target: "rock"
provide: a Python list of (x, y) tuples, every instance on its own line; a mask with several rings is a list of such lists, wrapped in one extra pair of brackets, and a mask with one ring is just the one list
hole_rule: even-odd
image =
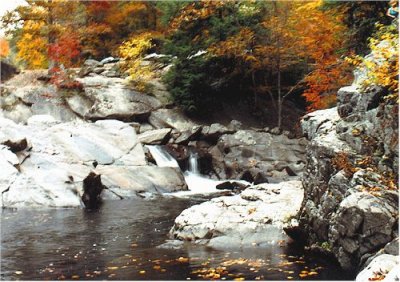
[(100, 61), (101, 66), (102, 65), (106, 64), (111, 63), (119, 62), (120, 60), (119, 58), (109, 57), (107, 57)]
[(158, 129), (144, 132), (138, 136), (140, 142), (144, 144), (151, 145), (156, 145), (165, 144), (169, 138), (171, 132), (171, 128), (166, 128), (162, 129)]
[(175, 129), (179, 131), (179, 132), (183, 132), (187, 130), (191, 130), (196, 124), (183, 114), (180, 110), (176, 109), (159, 109), (152, 112), (149, 118), (149, 123), (156, 128), (164, 128), (166, 127)]
[(237, 247), (241, 245), (249, 247), (275, 242), (275, 240), (285, 238), (281, 228), (286, 225), (289, 218), (297, 214), (301, 204), (303, 195), (301, 182), (295, 181), (276, 184), (265, 184), (249, 187), (238, 195), (219, 197), (198, 205), (193, 206), (183, 211), (176, 219), (173, 227), (170, 232), (171, 237), (177, 239), (204, 243), (215, 248)]
[(145, 132), (154, 130), (155, 128), (153, 126), (148, 123), (141, 123), (139, 133), (141, 134)]
[(245, 171), (251, 171), (247, 180), (253, 182), (259, 171), (258, 181), (264, 181), (261, 177), (265, 178), (270, 171), (280, 171), (288, 167), (297, 174), (301, 174), (306, 160), (305, 153), (305, 145), (307, 144), (305, 139), (290, 139), (286, 136), (282, 135), (272, 135), (268, 133), (251, 130), (240, 130), (233, 134), (226, 134), (220, 137), (216, 147), (209, 148), (209, 152), (213, 157), (213, 164), (214, 170), (220, 178), (232, 178), (237, 179), (242, 178)]
[(60, 123), (60, 121), (57, 121), (53, 116), (49, 115), (32, 115), (27, 121), (27, 125), (34, 126), (40, 126), (42, 125), (47, 126), (54, 125)]
[(235, 120), (231, 120), (231, 121), (228, 126), (228, 129), (233, 131), (237, 131), (241, 129), (242, 127), (242, 123), (239, 121)]
[[(390, 245), (398, 235), (397, 217), (398, 209), (398, 191), (393, 183), (398, 179), (398, 107), (382, 99), (385, 93), (381, 88), (373, 86), (361, 91), (357, 78), (352, 86), (341, 88), (338, 93), (338, 107), (330, 109), (312, 112), (303, 117), (302, 124), (303, 133), (310, 141), (307, 147), (307, 161), (303, 179), (305, 197), (298, 218), (299, 225), (292, 234), (303, 239), (308, 246), (319, 245), (329, 246), (329, 251), (338, 261), (343, 269), (357, 271), (366, 263), (386, 253), (385, 248), (391, 249)], [(360, 281), (367, 280), (371, 277), (363, 277)], [(375, 59), (371, 55), (368, 59)]]
[(2, 118), (0, 118), (0, 144), (4, 145), (8, 147), (9, 147), (12, 152), (16, 152), (24, 150), (27, 147), (28, 143), (26, 138), (20, 131), (20, 126), (17, 125), (10, 120)]
[[(140, 193), (159, 193), (170, 192), (188, 189), (180, 169), (170, 168), (148, 167), (143, 150), (133, 127), (128, 124), (115, 120), (103, 120), (92, 123), (75, 122), (65, 123), (39, 122), (23, 126), (6, 119), (0, 119), (0, 126), (7, 128), (10, 133), (17, 132), (29, 141), (30, 147), (14, 154), (5, 145), (0, 145), (0, 186), (2, 190), (2, 206), (7, 207), (83, 207), (81, 198), (84, 194), (83, 200), (90, 207), (98, 201), (97, 193), (100, 188), (100, 178), (95, 175), (87, 178), (91, 171), (101, 176), (107, 195), (118, 195), (117, 198), (121, 198), (136, 196)], [(92, 194), (88, 187), (95, 188)], [(84, 185), (87, 181), (86, 194)]]
[(340, 117), (343, 118), (347, 117), (353, 114), (359, 114), (378, 107), (384, 95), (384, 91), (381, 87), (375, 86), (370, 87), (365, 91), (361, 94), (359, 90), (354, 86), (346, 86), (348, 87), (343, 87), (339, 90), (337, 95), (338, 99), (338, 112)]
[(179, 144), (188, 144), (188, 142), (192, 141), (198, 138), (202, 130), (202, 127), (200, 126), (194, 126), (191, 130), (187, 130), (183, 132), (175, 139), (174, 143)]
[(361, 281), (359, 282), (368, 281), (398, 281), (400, 277), (399, 272), (400, 269), (399, 264), (399, 258), (400, 257), (386, 254), (384, 254), (377, 257), (362, 271), (358, 274), (355, 281)]
[(83, 190), (84, 192), (82, 196), (82, 200), (85, 205), (86, 208), (90, 209), (97, 208), (99, 205), (101, 201), (101, 193), (105, 187), (102, 183), (101, 180), (101, 175), (98, 175), (93, 172), (91, 172), (83, 181)]
[(98, 61), (93, 59), (89, 59), (84, 62), (84, 66), (91, 67), (96, 67), (100, 65), (103, 65)]
[(242, 183), (233, 181), (225, 181), (227, 182), (223, 182), (217, 185), (216, 184), (216, 189), (221, 190), (230, 190), (236, 193), (240, 192), (247, 188), (249, 186)]
[(107, 166), (99, 165), (95, 170), (95, 172), (102, 175), (102, 182), (111, 190), (117, 189), (116, 191), (124, 190), (136, 194), (141, 192), (164, 193), (185, 190), (187, 190), (187, 186), (182, 173), (178, 168), (169, 167), (143, 166), (140, 167), (136, 166), (123, 166), (113, 165)]
[(90, 111), (94, 104), (94, 102), (83, 95), (74, 95), (70, 97), (68, 97), (65, 99), (67, 103), (71, 110), (81, 117), (84, 118), (86, 114)]
[[(71, 108), (79, 114), (92, 121), (104, 119), (116, 119), (124, 121), (144, 121), (149, 117), (151, 112), (161, 106), (161, 103), (153, 97), (135, 91), (126, 86), (124, 80), (119, 78), (99, 76), (98, 75), (91, 77), (84, 77), (77, 80), (82, 83), (85, 90), (84, 95), (84, 99), (92, 102), (87, 102), (86, 108), (73, 106)], [(88, 108), (89, 104), (92, 103), (92, 107)], [(74, 104), (72, 100), (67, 102)]]
[(217, 123), (214, 123), (209, 126), (205, 126), (202, 128), (201, 135), (202, 135), (201, 138), (208, 141), (214, 142), (221, 136), (225, 134), (230, 134), (234, 132), (234, 131), (229, 129), (221, 124)]
[(8, 63), (3, 60), (1, 60), (0, 63), (1, 77), (0, 75), (1, 80), (3, 83), (19, 72), (16, 67)]

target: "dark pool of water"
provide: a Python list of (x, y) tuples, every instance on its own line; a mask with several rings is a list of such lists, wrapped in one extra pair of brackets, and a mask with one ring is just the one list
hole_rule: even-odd
[(355, 278), (342, 272), (336, 265), (321, 258), (305, 256), (300, 249), (282, 242), (268, 247), (243, 250), (231, 250), (219, 251), (189, 244), (179, 250), (156, 248), (167, 240), (167, 234), (173, 223), (174, 218), (185, 208), (195, 203), (193, 201), (174, 199), (107, 201), (97, 212), (78, 209), (10, 210), (3, 210), (1, 217), (1, 280), (55, 280), (59, 279), (116, 280), (182, 280), (209, 279), (284, 280), (291, 279), (342, 280)]

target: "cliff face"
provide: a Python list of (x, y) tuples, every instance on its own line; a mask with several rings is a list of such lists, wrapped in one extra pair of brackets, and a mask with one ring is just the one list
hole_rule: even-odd
[(303, 117), (302, 124), (303, 132), (310, 141), (307, 150), (307, 162), (303, 180), (305, 195), (299, 218), (300, 229), (305, 241), (309, 245), (332, 253), (345, 270), (359, 270), (377, 254), (386, 253), (398, 255), (398, 244), (387, 245), (398, 237), (398, 191), (397, 187), (398, 171), (398, 105), (384, 100), (384, 90), (376, 86), (361, 92), (353, 85), (338, 90), (338, 107), (314, 112)]

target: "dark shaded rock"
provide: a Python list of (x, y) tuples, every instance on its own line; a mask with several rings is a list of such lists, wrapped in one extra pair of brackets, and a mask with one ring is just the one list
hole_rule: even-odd
[(380, 87), (376, 86), (372, 86), (362, 93), (357, 89), (353, 85), (348, 87), (344, 87), (339, 90), (337, 95), (338, 101), (338, 105), (337, 109), (340, 117), (343, 118), (347, 117), (353, 114), (361, 113), (365, 113), (367, 111), (378, 107), (384, 95), (384, 89)]
[(188, 142), (192, 141), (198, 138), (202, 130), (202, 127), (200, 126), (194, 126), (192, 129), (188, 130), (185, 131), (180, 134), (179, 137), (176, 138), (174, 142), (178, 144), (188, 144)]
[(239, 193), (249, 187), (250, 186), (239, 182), (231, 181), (227, 181), (216, 185), (216, 189), (223, 190), (230, 190), (234, 192), (235, 193)]
[(2, 60), (0, 62), (1, 77), (1, 81), (4, 82), (9, 79), (16, 74), (20, 73), (19, 72), (18, 69), (14, 66)]
[(5, 140), (5, 141), (0, 144), (2, 144), (10, 148), (11, 151), (15, 153), (23, 150), (26, 149), (28, 144), (26, 138), (23, 138), (19, 140)]
[(102, 183), (101, 180), (101, 175), (99, 175), (93, 172), (89, 172), (91, 173), (83, 180), (83, 186), (84, 192), (82, 196), (82, 200), (84, 203), (86, 208), (90, 209), (94, 209), (99, 207), (101, 203), (101, 193), (105, 187)]

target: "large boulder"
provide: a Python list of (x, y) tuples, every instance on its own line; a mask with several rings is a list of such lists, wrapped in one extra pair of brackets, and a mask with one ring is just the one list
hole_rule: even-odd
[(147, 145), (156, 145), (165, 144), (168, 140), (171, 132), (171, 128), (165, 128), (163, 129), (159, 129), (147, 131), (143, 133), (141, 133), (138, 137), (139, 141)]
[(292, 181), (276, 184), (265, 184), (249, 187), (238, 195), (232, 196), (226, 196), (213, 199), (185, 210), (176, 218), (174, 225), (169, 234), (175, 239), (190, 241), (197, 243), (206, 244), (211, 247), (218, 248), (225, 248), (243, 246), (250, 247), (273, 243), (286, 237), (284, 236), (282, 228), (288, 223), (292, 217), (296, 215), (300, 208), (303, 196), (303, 189), (300, 181)]
[(305, 196), (299, 216), (300, 232), (294, 232), (297, 239), (301, 239), (315, 249), (323, 249), (333, 254), (344, 269), (351, 270), (358, 270), (380, 250), (397, 236), (398, 191), (396, 185), (398, 170), (398, 120), (397, 105), (383, 102), (384, 91), (376, 86), (363, 93), (355, 85), (338, 90), (338, 107), (314, 112), (307, 115), (302, 119), (303, 131), (310, 141), (307, 150), (307, 162), (303, 177)]
[(306, 158), (305, 153), (305, 148), (307, 143), (304, 138), (298, 139), (290, 139), (284, 135), (273, 135), (269, 133), (252, 130), (240, 130), (233, 134), (225, 134), (220, 137), (216, 146), (210, 148), (209, 152), (212, 156), (214, 169), (220, 178), (243, 178), (243, 174), (250, 174), (253, 182), (257, 174), (260, 174), (257, 178), (261, 177), (265, 179), (273, 176), (273, 171), (284, 171), (288, 170), (293, 175), (300, 175), (303, 170)]
[(111, 165), (109, 166), (98, 166), (95, 171), (102, 176), (102, 181), (109, 189), (114, 190), (123, 195), (132, 194), (139, 194), (144, 192), (159, 193), (168, 193), (183, 190), (187, 190), (187, 186), (182, 173), (179, 168), (169, 167), (145, 166), (125, 166)]
[(191, 130), (197, 124), (184, 115), (184, 113), (177, 109), (159, 109), (152, 112), (149, 118), (149, 123), (156, 128), (171, 128), (175, 129), (180, 132), (186, 131), (187, 130)]
[(82, 83), (84, 88), (84, 95), (87, 102), (85, 102), (85, 109), (76, 100), (80, 98), (68, 99), (66, 100), (72, 109), (85, 118), (90, 120), (111, 119), (116, 119), (124, 121), (142, 121), (147, 119), (150, 115), (152, 111), (160, 107), (161, 103), (155, 98), (145, 94), (137, 92), (129, 87), (124, 79), (119, 78), (107, 77), (97, 75), (78, 79), (78, 81)]

